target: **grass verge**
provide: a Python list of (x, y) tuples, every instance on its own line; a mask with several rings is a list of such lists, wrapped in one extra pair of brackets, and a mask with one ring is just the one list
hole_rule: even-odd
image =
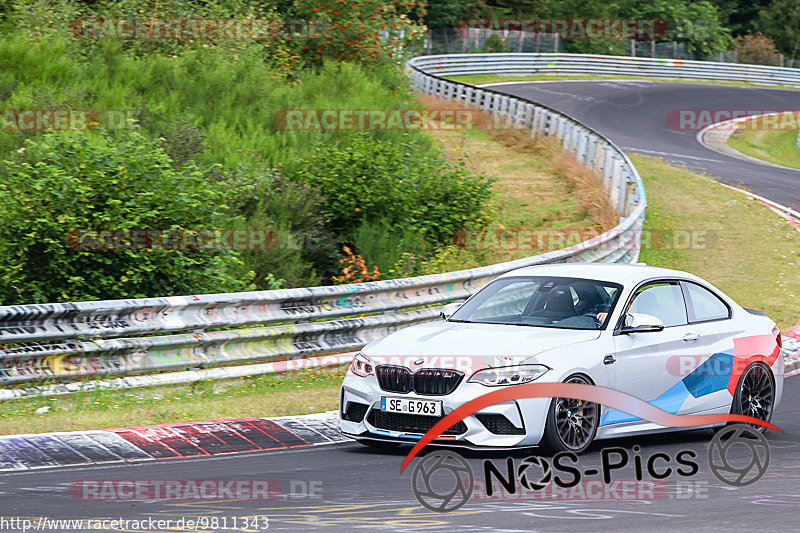
[[(746, 155), (772, 163), (784, 166), (800, 169), (800, 151), (796, 144), (798, 130), (768, 129), (750, 127), (755, 121), (746, 121), (727, 139), (730, 147)], [(764, 122), (756, 118), (759, 123)]]
[[(296, 415), (337, 409), (339, 389), (347, 366), (298, 370), (283, 374), (269, 374), (218, 381), (207, 380), (185, 385), (114, 390), (97, 390), (58, 396), (46, 396), (0, 402), (0, 434), (12, 434), (111, 428), (191, 421)], [(42, 407), (50, 407), (46, 413), (35, 414)]]
[(737, 81), (700, 80), (667, 78), (660, 78), (629, 76), (613, 76), (591, 75), (582, 76), (574, 75), (548, 75), (538, 74), (514, 76), (489, 74), (480, 74), (478, 75), (463, 75), (445, 76), (450, 80), (473, 85), (479, 85), (497, 83), (533, 81), (565, 81), (620, 80), (651, 81), (704, 84), (709, 85), (723, 85), (789, 89), (798, 90), (798, 87), (775, 85), (758, 84), (749, 82)]
[(519, 129), (491, 119), (475, 108), (432, 97), (424, 97), (425, 109), (441, 112), (445, 110), (469, 112), (470, 126), (437, 129), (432, 133), (448, 158), (468, 165), (476, 173), (483, 173), (498, 178), (494, 184), (489, 226), (478, 232), (466, 231), (464, 236), (437, 257), (435, 265), (437, 272), (482, 266), (531, 256), (575, 244), (614, 227), (618, 222), (616, 211), (611, 205), (599, 179), (592, 171), (577, 162), (571, 154), (563, 152), (560, 141), (547, 137), (532, 137), (528, 129)]
[(709, 177), (698, 175), (682, 168), (674, 167), (659, 159), (636, 155), (631, 158), (641, 175), (649, 198), (641, 260), (648, 264), (689, 271), (713, 283), (743, 306), (765, 311), (783, 331), (794, 325), (800, 316), (800, 233), (761, 203), (722, 186)]

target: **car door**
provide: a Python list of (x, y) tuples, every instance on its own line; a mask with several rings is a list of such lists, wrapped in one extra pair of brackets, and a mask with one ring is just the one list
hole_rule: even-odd
[(691, 395), (686, 405), (686, 412), (701, 412), (723, 407), (727, 410), (730, 406), (731, 399), (727, 389), (734, 362), (734, 338), (741, 336), (742, 331), (731, 318), (732, 313), (728, 304), (710, 289), (694, 282), (685, 280), (681, 283), (687, 305), (689, 323), (696, 328), (700, 337), (697, 342), (701, 355), (692, 365), (690, 361), (683, 361), (679, 372), (684, 384)]
[[(614, 336), (616, 376), (616, 389), (646, 401), (670, 413), (679, 413), (690, 396), (679, 375), (680, 363), (684, 358), (695, 362), (700, 356), (699, 345), (700, 333), (697, 325), (690, 324), (684, 294), (679, 280), (657, 280), (645, 284), (637, 288), (627, 302), (625, 312), (648, 314), (659, 318), (665, 326), (661, 332), (621, 334), (618, 330)], [(616, 411), (608, 411), (600, 425), (639, 422), (638, 418)]]

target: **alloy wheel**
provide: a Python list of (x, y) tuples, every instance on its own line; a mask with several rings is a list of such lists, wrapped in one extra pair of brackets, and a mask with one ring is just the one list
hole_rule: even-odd
[[(555, 417), (556, 426), (559, 437), (566, 447), (575, 450), (579, 450), (586, 446), (593, 436), (598, 422), (599, 407), (596, 403), (566, 398), (556, 398)], [(579, 376), (574, 376), (564, 383), (589, 384), (587, 380)]]
[[(756, 364), (747, 369), (745, 374), (742, 378), (741, 389), (739, 397), (739, 409), (741, 414), (754, 417), (765, 421), (769, 421), (771, 417), (774, 400), (774, 385), (768, 371), (761, 365)], [(759, 430), (764, 431), (763, 426), (758, 426)]]

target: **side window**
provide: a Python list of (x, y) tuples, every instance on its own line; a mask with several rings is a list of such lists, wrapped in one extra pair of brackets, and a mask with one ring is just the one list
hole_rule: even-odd
[(682, 290), (678, 283), (664, 282), (647, 285), (637, 290), (627, 312), (647, 314), (661, 319), (665, 327), (684, 325), (688, 324), (688, 318)]
[(718, 297), (710, 291), (699, 285), (692, 283), (685, 283), (691, 308), (693, 311), (692, 321), (699, 322), (726, 319), (730, 317), (730, 312), (728, 306)]

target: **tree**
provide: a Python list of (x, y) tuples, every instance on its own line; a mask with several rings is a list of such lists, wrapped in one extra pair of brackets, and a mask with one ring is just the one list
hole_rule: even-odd
[(737, 62), (741, 63), (770, 65), (774, 65), (778, 63), (778, 52), (772, 40), (764, 34), (759, 32), (755, 34), (749, 33), (745, 35), (736, 37), (734, 44), (737, 55)]
[(651, 18), (665, 20), (667, 27), (667, 34), (664, 40), (674, 40), (686, 42), (688, 50), (703, 58), (715, 52), (726, 50), (731, 42), (730, 31), (721, 23), (719, 11), (716, 6), (706, 0), (697, 1), (685, 0), (634, 0), (629, 6), (627, 15), (636, 18)]
[(730, 30), (733, 36), (740, 36), (755, 31), (755, 24), (759, 11), (770, 4), (771, 0), (710, 0), (717, 8), (720, 15), (720, 19)]
[(326, 58), (338, 60), (354, 60), (370, 63), (399, 56), (410, 43), (422, 40), (425, 28), (416, 21), (421, 19), (425, 3), (394, 0), (352, 0), (345, 2), (296, 2), (292, 10), (297, 19), (289, 22), (289, 33), (283, 42), (293, 54), (290, 58), (320, 66)]
[[(4, 223), (0, 236), (0, 303), (4, 305), (26, 303), (132, 298), (243, 290), (248, 288), (247, 275), (234, 251), (181, 246), (192, 231), (220, 228), (225, 221), (226, 208), (222, 201), (223, 192), (192, 163), (176, 171), (157, 140), (148, 140), (133, 129), (113, 140), (103, 132), (72, 131), (46, 134), (36, 140), (27, 140), (22, 149), (0, 165), (0, 219)], [(149, 237), (134, 245), (129, 237), (131, 230), (159, 231), (158, 237)], [(157, 240), (164, 236), (174, 240), (170, 243)]]
[(778, 48), (793, 59), (800, 57), (800, 3), (796, 0), (773, 0), (768, 7), (762, 9), (755, 24), (758, 29), (768, 36), (772, 38)]
[(424, 21), (428, 28), (455, 28), (466, 19), (471, 18), (480, 18), (485, 3), (481, 0), (429, 0), (427, 8), (427, 15), (424, 16)]

